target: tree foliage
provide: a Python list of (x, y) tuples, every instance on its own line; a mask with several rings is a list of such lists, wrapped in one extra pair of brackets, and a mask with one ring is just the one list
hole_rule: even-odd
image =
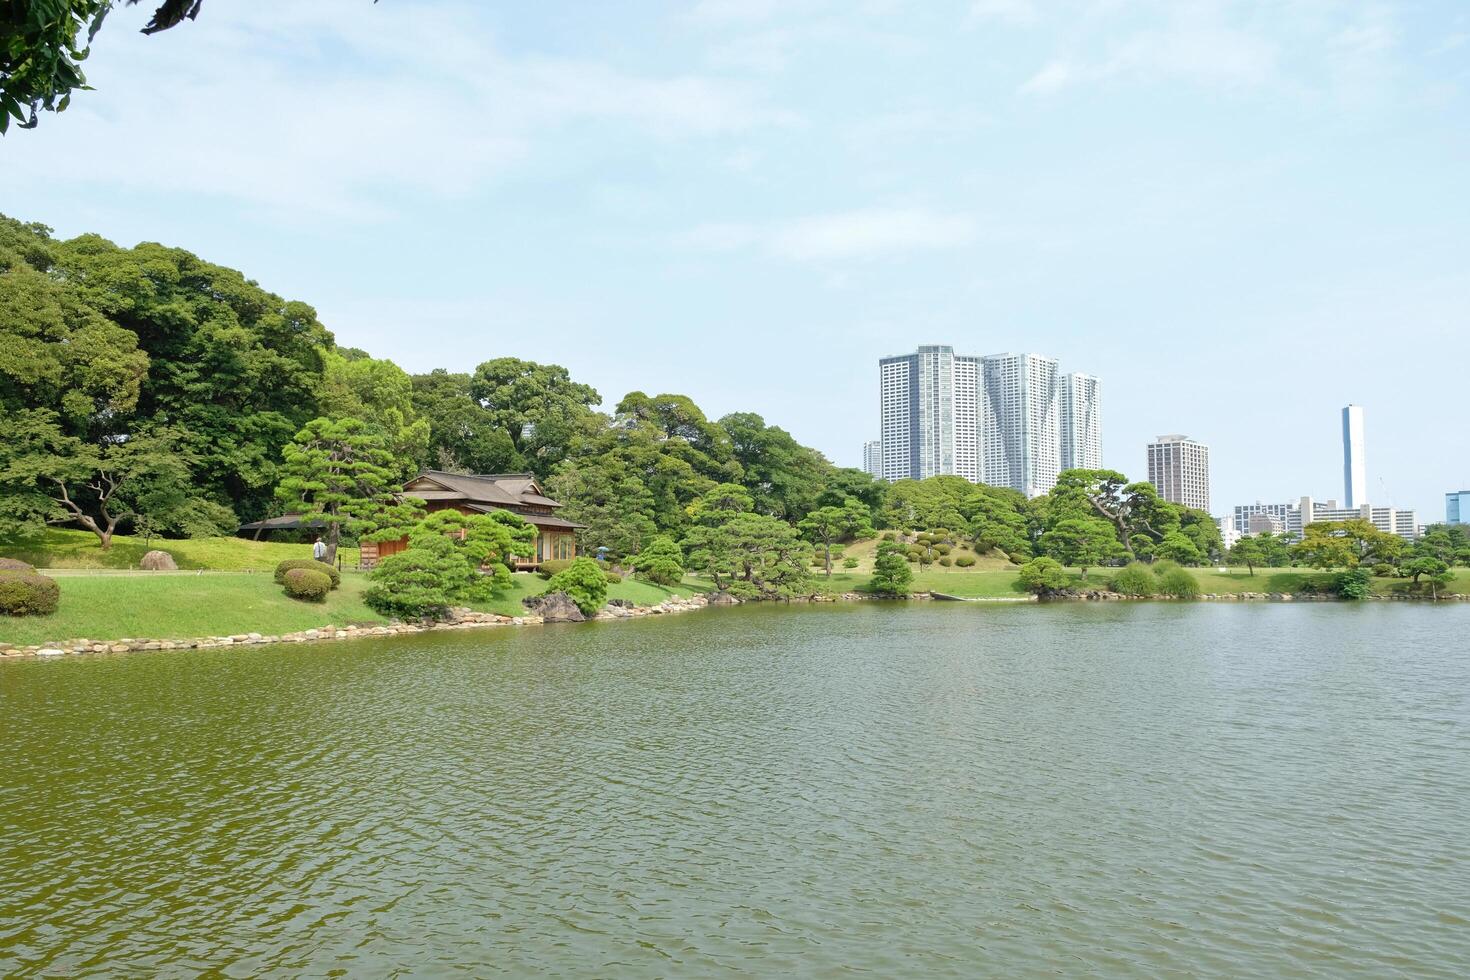
[(580, 557), (573, 560), (569, 567), (553, 576), (543, 594), (547, 595), (563, 591), (577, 606), (584, 616), (590, 617), (596, 614), (606, 602), (607, 588), (607, 578), (601, 566), (592, 558)]
[(661, 536), (652, 540), (634, 559), (633, 564), (638, 578), (663, 586), (675, 586), (681, 582), (685, 573), (682, 553), (678, 545), (673, 539), (666, 536)]
[(913, 574), (904, 555), (904, 549), (894, 542), (881, 542), (877, 549), (874, 562), (874, 571), (869, 583), (869, 591), (880, 595), (898, 597), (910, 595), (913, 579)]

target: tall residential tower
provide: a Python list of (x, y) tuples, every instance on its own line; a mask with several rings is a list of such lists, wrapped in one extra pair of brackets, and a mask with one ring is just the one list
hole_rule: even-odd
[(864, 443), (863, 448), (863, 471), (879, 479), (883, 478), (882, 440), (871, 440)]
[(1079, 373), (1069, 373), (1061, 377), (1060, 400), (1060, 469), (1098, 469), (1102, 467), (1100, 432), (1100, 381), (1095, 376)]
[(980, 357), (956, 354), (951, 346), (927, 345), (910, 354), (880, 359), (881, 477), (886, 480), (921, 479), (936, 475), (958, 475), (970, 481), (1014, 488), (1030, 498), (1048, 493), (1063, 467), (1101, 468), (1099, 379), (1085, 374), (1060, 375), (1056, 359), (1033, 353), (1003, 354)]

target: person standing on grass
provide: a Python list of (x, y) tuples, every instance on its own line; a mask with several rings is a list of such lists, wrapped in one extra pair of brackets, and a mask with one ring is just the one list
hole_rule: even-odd
[(324, 560), (327, 552), (327, 546), (318, 535), (314, 540), (312, 551), (314, 560), (320, 562)]

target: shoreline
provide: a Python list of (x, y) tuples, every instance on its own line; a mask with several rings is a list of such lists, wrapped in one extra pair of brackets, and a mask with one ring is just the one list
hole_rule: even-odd
[[(538, 615), (509, 616), (457, 608), (452, 619), (427, 623), (392, 622), (387, 624), (339, 626), (332, 624), (279, 634), (243, 633), (182, 639), (135, 639), (94, 640), (83, 638), (24, 645), (0, 643), (0, 662), (61, 657), (326, 642), (342, 640), (485, 628), (549, 625)], [(998, 597), (965, 597), (929, 592), (897, 597), (850, 592), (837, 595), (817, 595), (787, 600), (770, 600), (786, 604), (888, 601), (919, 602), (956, 602), (978, 604), (1039, 604), (1089, 602), (1216, 602), (1345, 603), (1350, 601), (1331, 595), (1296, 595), (1288, 593), (1210, 593), (1187, 599), (1150, 596), (1130, 596), (1098, 590), (1075, 595)], [(738, 601), (712, 602), (708, 594), (697, 594), (687, 598), (672, 598), (651, 606), (608, 605), (585, 622), (609, 622), (691, 612), (717, 605), (750, 604)], [(1470, 600), (1470, 595), (1455, 593), (1433, 597), (1425, 595), (1371, 595), (1357, 602), (1457, 602)]]

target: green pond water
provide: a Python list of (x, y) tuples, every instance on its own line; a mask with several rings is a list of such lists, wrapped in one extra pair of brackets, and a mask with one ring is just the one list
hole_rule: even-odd
[(1018, 606), (856, 604), (802, 608), (741, 608), (632, 622), (466, 632), (341, 643), (0, 664), (0, 976), (746, 975), (1448, 977), (1470, 976), (1470, 605), (1137, 604)]

